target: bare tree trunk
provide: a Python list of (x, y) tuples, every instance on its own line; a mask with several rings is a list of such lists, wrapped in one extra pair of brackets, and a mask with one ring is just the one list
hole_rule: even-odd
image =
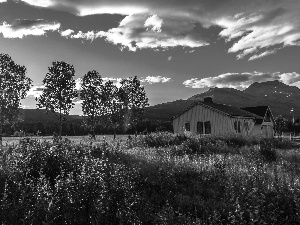
[(114, 136), (113, 138), (115, 141), (116, 137), (116, 124), (114, 124)]
[(62, 120), (61, 111), (61, 107), (60, 109), (59, 122), (59, 140), (61, 140), (62, 130)]
[(2, 151), (2, 128), (3, 124), (2, 117), (2, 111), (0, 106), (0, 151)]

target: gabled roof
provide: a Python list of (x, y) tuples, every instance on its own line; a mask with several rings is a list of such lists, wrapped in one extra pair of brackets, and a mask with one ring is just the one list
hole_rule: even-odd
[(172, 121), (173, 120), (181, 115), (190, 109), (197, 105), (201, 105), (205, 107), (209, 108), (212, 110), (218, 111), (218, 112), (226, 115), (232, 117), (245, 117), (258, 119), (262, 119), (264, 118), (260, 116), (244, 110), (232, 106), (221, 104), (211, 102), (207, 102), (197, 101), (199, 102), (195, 102), (191, 105), (174, 116), (172, 117)]
[(240, 109), (245, 110), (252, 113), (260, 116), (264, 118), (265, 115), (267, 110), (268, 110), (268, 106), (258, 106), (254, 107), (248, 107), (242, 108)]
[(263, 121), (266, 115), (266, 114), (268, 110), (271, 116), (273, 122), (274, 120), (274, 119), (271, 111), (269, 107), (270, 106), (258, 106), (254, 107), (246, 107), (241, 109), (244, 110), (260, 116), (261, 117), (263, 118), (256, 120), (256, 124), (260, 124), (264, 122)]

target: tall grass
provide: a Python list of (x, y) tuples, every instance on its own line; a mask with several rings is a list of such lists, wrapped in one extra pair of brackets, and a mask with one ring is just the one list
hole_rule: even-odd
[(299, 169), (300, 155), (297, 144), (287, 142), (287, 147), (279, 140), (244, 139), (240, 136), (222, 137), (202, 137), (190, 134), (174, 134), (163, 132), (136, 137), (131, 137), (126, 140), (118, 139), (114, 141), (103, 139), (99, 142), (91, 144), (89, 139), (79, 144), (73, 144), (67, 141), (51, 144), (47, 142), (40, 143), (29, 139), (22, 140), (18, 147), (8, 149), (0, 155), (1, 162), (0, 177), (0, 196), (1, 200), (0, 219), (2, 224), (147, 224), (300, 224), (300, 173)]

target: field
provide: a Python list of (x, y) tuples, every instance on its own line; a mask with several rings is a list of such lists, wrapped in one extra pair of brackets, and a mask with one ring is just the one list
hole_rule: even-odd
[(0, 155), (0, 197), (1, 201), (0, 216), (0, 224), (300, 224), (300, 155), (298, 143), (277, 139), (270, 140), (258, 139), (246, 139), (238, 136), (218, 137), (201, 137), (190, 134), (175, 135), (170, 133), (162, 132), (135, 137), (119, 136), (114, 140), (109, 136), (97, 136), (95, 143), (87, 137), (69, 137), (60, 142), (52, 143), (51, 137), (40, 140), (35, 138), (5, 139), (8, 145)]
[[(3, 144), (4, 146), (13, 145), (17, 145), (19, 142), (23, 137), (3, 137)], [(69, 140), (74, 143), (79, 143), (89, 139), (89, 136), (62, 136), (63, 139), (67, 138)], [(53, 136), (31, 136), (30, 138), (37, 141), (41, 142), (45, 141), (52, 142), (53, 138)], [(104, 139), (110, 141), (113, 139), (113, 135), (96, 135), (96, 141), (101, 141)], [(128, 138), (128, 135), (117, 135), (117, 138), (120, 139), (124, 139)]]

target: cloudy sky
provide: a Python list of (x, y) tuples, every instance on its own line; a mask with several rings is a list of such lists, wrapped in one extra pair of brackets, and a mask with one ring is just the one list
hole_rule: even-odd
[[(113, 80), (117, 83), (122, 78), (137, 76), (143, 81), (151, 105), (190, 97), (211, 87), (226, 87), (245, 89), (252, 83), (278, 79), (287, 84), (296, 86), (300, 84), (300, 0), (143, 0), (0, 0), (0, 52), (9, 54), (16, 63), (27, 66), (27, 74), (33, 81), (34, 85), (23, 102), (24, 107), (35, 108), (34, 98), (38, 95), (48, 68), (54, 60), (62, 60), (74, 65), (78, 82), (82, 76), (90, 70), (97, 70), (103, 78)], [(71, 113), (75, 114), (80, 113), (80, 104)]]

